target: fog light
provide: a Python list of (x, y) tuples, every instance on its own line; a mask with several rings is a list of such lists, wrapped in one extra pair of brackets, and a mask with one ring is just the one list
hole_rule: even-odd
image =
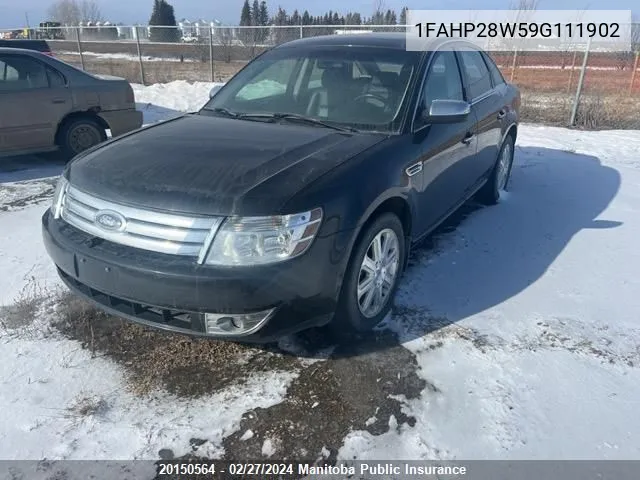
[(224, 314), (206, 313), (205, 317), (206, 333), (214, 335), (230, 335), (237, 336), (248, 335), (255, 332), (265, 325), (275, 311), (275, 308), (269, 310), (251, 313), (241, 314)]

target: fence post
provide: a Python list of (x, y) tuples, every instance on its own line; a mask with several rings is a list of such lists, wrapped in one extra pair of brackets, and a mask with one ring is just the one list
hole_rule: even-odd
[(571, 89), (573, 76), (574, 71), (577, 57), (577, 51), (573, 51), (573, 57), (571, 67), (567, 89), (567, 94), (569, 94)]
[(629, 93), (632, 93), (633, 88), (638, 67), (639, 60), (640, 56), (640, 51), (637, 51), (635, 55), (635, 59), (631, 78), (629, 88)]
[(514, 79), (516, 65), (517, 59), (517, 47), (514, 47), (514, 51), (511, 69), (510, 79), (510, 83), (512, 83)]
[(582, 90), (587, 67), (588, 57), (591, 45), (592, 37), (589, 37), (583, 59), (583, 61), (577, 87), (569, 125), (574, 127), (576, 118)]
[(209, 38), (209, 44), (210, 66), (210, 78), (211, 82), (214, 82), (214, 67), (213, 46), (213, 27), (210, 26), (209, 33), (210, 33)]
[(139, 60), (140, 76), (142, 85), (146, 85), (145, 78), (143, 63), (141, 55), (141, 49), (139, 35), (139, 28), (140, 27), (136, 26), (134, 28), (136, 40), (138, 59)]
[(85, 70), (85, 64), (83, 55), (81, 42), (80, 37), (80, 31), (81, 33), (80, 27), (76, 27), (76, 33), (77, 45), (80, 57), (81, 64), (82, 70)]
[(303, 26), (301, 23), (299, 29), (300, 35), (301, 40), (303, 37)]

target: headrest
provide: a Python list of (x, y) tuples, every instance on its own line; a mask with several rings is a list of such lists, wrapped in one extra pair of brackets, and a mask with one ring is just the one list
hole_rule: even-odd
[(399, 77), (397, 73), (391, 72), (383, 72), (381, 71), (376, 74), (380, 81), (383, 86), (388, 87), (394, 87), (398, 81)]
[(336, 87), (337, 86), (346, 87), (348, 76), (346, 69), (342, 68), (329, 68), (325, 69), (322, 75), (322, 86), (328, 88)]

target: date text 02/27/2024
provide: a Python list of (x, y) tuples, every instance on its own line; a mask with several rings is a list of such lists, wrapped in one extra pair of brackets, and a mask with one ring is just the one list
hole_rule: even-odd
[(343, 464), (335, 465), (316, 465), (305, 463), (275, 463), (261, 462), (251, 463), (215, 462), (204, 462), (198, 463), (169, 461), (158, 464), (158, 478), (168, 477), (215, 478), (219, 475), (226, 478), (236, 476), (251, 476), (287, 478), (302, 475), (344, 475), (351, 476), (357, 473), (361, 475), (374, 476), (403, 475), (404, 477), (438, 475), (465, 475), (467, 471), (466, 467), (457, 465), (412, 465), (408, 463), (360, 463), (356, 466)]

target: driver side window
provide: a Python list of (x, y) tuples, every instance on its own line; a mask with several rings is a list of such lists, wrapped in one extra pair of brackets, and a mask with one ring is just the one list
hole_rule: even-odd
[(453, 51), (441, 51), (436, 53), (431, 63), (423, 89), (421, 102), (418, 114), (417, 123), (420, 127), (422, 123), (420, 115), (422, 111), (430, 109), (433, 100), (464, 100), (463, 87), (458, 65)]

